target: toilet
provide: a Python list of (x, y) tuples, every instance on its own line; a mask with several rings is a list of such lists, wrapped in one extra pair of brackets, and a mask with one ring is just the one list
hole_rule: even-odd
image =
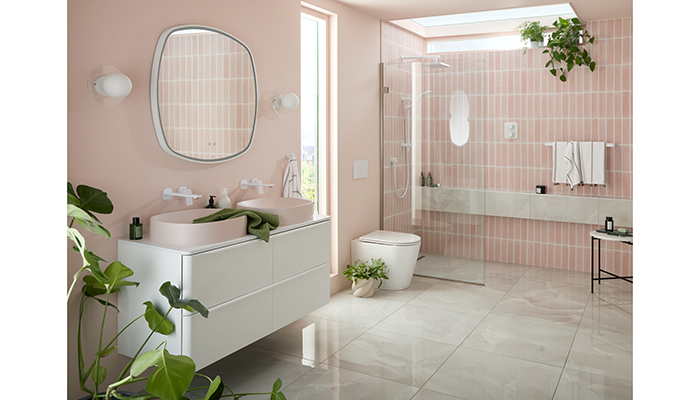
[(364, 262), (381, 258), (386, 265), (388, 279), (384, 280), (381, 289), (390, 290), (403, 290), (410, 286), (416, 264), (422, 238), (416, 235), (389, 231), (378, 230), (351, 241), (351, 256), (353, 264), (358, 259)]

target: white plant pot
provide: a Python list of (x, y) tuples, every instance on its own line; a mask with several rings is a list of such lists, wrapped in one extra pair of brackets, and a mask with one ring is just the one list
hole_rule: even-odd
[(537, 49), (545, 47), (543, 42), (538, 42), (531, 40), (530, 41), (530, 48), (533, 49)]
[(353, 296), (358, 297), (372, 297), (374, 293), (374, 279), (372, 278), (368, 280), (362, 279), (358, 279), (356, 284), (354, 281), (352, 285)]

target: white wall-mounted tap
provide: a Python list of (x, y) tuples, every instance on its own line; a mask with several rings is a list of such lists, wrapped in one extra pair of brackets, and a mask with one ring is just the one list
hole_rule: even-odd
[(264, 187), (266, 187), (270, 188), (274, 186), (274, 184), (268, 184), (264, 183), (260, 180), (258, 178), (254, 178), (249, 182), (245, 179), (241, 180), (240, 185), (241, 190), (245, 190), (249, 187), (254, 188), (258, 188), (260, 194), (263, 194)]
[(175, 197), (185, 198), (188, 206), (193, 205), (193, 201), (202, 197), (201, 195), (192, 194), (192, 191), (185, 186), (180, 186), (177, 193), (174, 192), (172, 188), (167, 188), (163, 190), (163, 200), (170, 200)]

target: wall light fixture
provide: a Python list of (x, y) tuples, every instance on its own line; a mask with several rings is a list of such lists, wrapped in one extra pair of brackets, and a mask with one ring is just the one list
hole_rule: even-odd
[(298, 96), (291, 92), (287, 92), (283, 88), (278, 88), (273, 94), (273, 98), (272, 102), (275, 113), (280, 116), (284, 116), (290, 110), (296, 109), (299, 105), (300, 101)]
[(92, 99), (97, 103), (104, 106), (109, 107), (115, 106), (121, 102), (132, 90), (132, 83), (130, 79), (116, 68), (108, 65), (104, 65), (94, 69), (90, 74), (88, 78), (88, 90)]

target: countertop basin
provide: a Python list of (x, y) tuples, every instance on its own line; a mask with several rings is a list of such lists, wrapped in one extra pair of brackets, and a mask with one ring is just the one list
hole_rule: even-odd
[(227, 220), (205, 223), (195, 224), (191, 221), (197, 218), (204, 217), (220, 210), (213, 209), (193, 209), (160, 214), (150, 218), (150, 241), (167, 245), (188, 246), (204, 245), (232, 240), (245, 236), (247, 232), (247, 216)]
[(311, 200), (297, 198), (275, 197), (269, 197), (267, 198), (261, 198), (242, 201), (237, 203), (236, 208), (253, 210), (268, 213), (279, 215), (280, 226), (291, 225), (313, 220), (313, 204)]

